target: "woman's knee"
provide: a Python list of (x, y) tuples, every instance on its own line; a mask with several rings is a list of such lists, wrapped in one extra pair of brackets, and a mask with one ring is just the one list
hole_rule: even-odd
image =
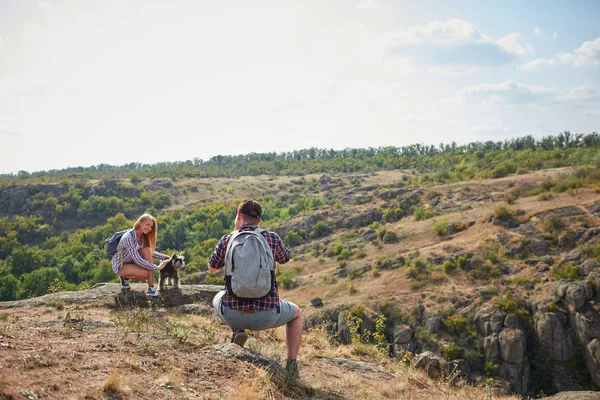
[(140, 256), (146, 260), (152, 262), (152, 253), (150, 248), (148, 247), (144, 247), (139, 250), (139, 252)]

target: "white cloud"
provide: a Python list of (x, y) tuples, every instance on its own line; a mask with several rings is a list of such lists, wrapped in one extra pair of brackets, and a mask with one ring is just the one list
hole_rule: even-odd
[(4, 38), (0, 36), (0, 50), (6, 48), (6, 40)]
[(600, 110), (587, 110), (583, 112), (583, 115), (587, 117), (592, 117), (599, 116), (600, 114)]
[(554, 59), (537, 59), (532, 61), (528, 62), (523, 65), (516, 67), (519, 69), (525, 71), (531, 71), (536, 70), (554, 65), (555, 63), (556, 65), (556, 60)]
[(520, 83), (513, 79), (499, 83), (488, 83), (468, 87), (460, 91), (459, 95), (467, 98), (473, 98), (478, 99), (485, 103), (509, 104), (538, 104), (553, 99), (559, 92), (555, 87), (536, 86), (532, 86)]
[(558, 38), (558, 34), (557, 32), (553, 32), (552, 37), (553, 39), (557, 39)]
[[(458, 66), (471, 68), (476, 67), (499, 65), (510, 61), (516, 57), (532, 53), (534, 48), (524, 40), (519, 33), (510, 33), (498, 39), (492, 37), (480, 31), (474, 24), (461, 19), (454, 18), (444, 21), (437, 20), (421, 26), (415, 26), (397, 32), (392, 36), (391, 45), (387, 52), (393, 56), (410, 55), (422, 63), (438, 67), (442, 66), (455, 68)], [(443, 72), (448, 71), (441, 67), (439, 70)]]
[(519, 33), (511, 33), (496, 41), (497, 44), (505, 51), (510, 54), (518, 55), (522, 55), (529, 54), (533, 52), (533, 47), (524, 40)]
[(535, 35), (538, 36), (544, 35), (543, 34), (543, 33), (541, 29), (536, 26), (533, 30)]
[(455, 77), (466, 76), (474, 73), (480, 70), (481, 68), (477, 66), (441, 66), (437, 67), (429, 67), (429, 71), (440, 74)]
[(479, 42), (483, 41), (487, 39), (473, 24), (467, 21), (454, 18), (445, 21), (436, 20), (424, 26), (413, 26), (406, 30), (397, 32), (395, 40), (395, 44), (399, 46), (410, 45), (417, 45), (426, 43), (435, 44), (455, 44)]
[(600, 100), (600, 87), (597, 86), (585, 85), (575, 87), (571, 88), (566, 95), (560, 97), (559, 100), (568, 101), (595, 101)]
[(600, 65), (600, 37), (593, 40), (585, 42), (571, 53), (563, 53), (557, 54), (557, 59), (561, 62), (567, 64), (571, 64), (577, 67), (588, 66), (595, 66)]

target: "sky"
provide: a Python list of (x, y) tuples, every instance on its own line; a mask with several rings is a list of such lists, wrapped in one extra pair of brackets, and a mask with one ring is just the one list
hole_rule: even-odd
[(566, 131), (586, 134), (600, 131), (600, 1), (592, 0), (334, 0), (320, 1), (288, 0), (219, 1), (189, 0), (0, 0), (0, 175), (107, 164), (174, 162), (240, 154), (290, 151), (311, 148), (340, 149), (486, 141), (498, 141), (528, 135), (540, 138)]

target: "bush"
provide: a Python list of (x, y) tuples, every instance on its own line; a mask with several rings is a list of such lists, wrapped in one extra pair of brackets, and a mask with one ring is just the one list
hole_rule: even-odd
[(516, 215), (516, 211), (513, 207), (501, 205), (494, 210), (494, 217), (498, 219), (503, 222), (509, 222), (514, 220)]
[(438, 221), (433, 224), (433, 230), (439, 237), (443, 237), (447, 235), (448, 233), (449, 222), (447, 221)]
[(447, 274), (451, 274), (455, 272), (456, 268), (456, 264), (452, 260), (448, 259), (449, 260), (445, 260), (442, 266), (443, 271)]
[(564, 222), (560, 217), (553, 215), (552, 215), (545, 220), (543, 225), (545, 231), (553, 234), (556, 235), (565, 228), (566, 224)]
[(462, 352), (462, 348), (457, 344), (453, 341), (452, 340), (445, 348), (444, 346), (443, 352), (444, 358), (449, 361), (457, 359), (461, 357)]
[(447, 330), (455, 335), (459, 335), (464, 332), (464, 333), (468, 332), (469, 328), (469, 323), (465, 317), (460, 315), (451, 315), (445, 319), (444, 324)]
[(293, 231), (290, 231), (290, 232), (286, 234), (284, 240), (284, 244), (288, 247), (294, 247), (299, 245), (302, 244), (303, 240), (301, 236), (297, 233)]
[(486, 361), (485, 368), (485, 373), (486, 377), (494, 377), (498, 376), (500, 372), (500, 368), (498, 363), (491, 361)]
[(311, 236), (316, 238), (328, 235), (332, 232), (332, 228), (328, 225), (321, 221), (318, 221), (313, 227)]
[(433, 213), (429, 210), (425, 210), (422, 208), (416, 208), (414, 212), (414, 217), (415, 221), (425, 220), (433, 217)]
[(555, 280), (568, 279), (578, 279), (580, 270), (579, 266), (575, 266), (568, 263), (564, 264), (556, 265), (552, 267), (551, 271), (551, 275)]

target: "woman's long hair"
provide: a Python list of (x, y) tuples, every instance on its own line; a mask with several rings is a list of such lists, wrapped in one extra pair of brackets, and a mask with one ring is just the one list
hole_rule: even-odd
[(153, 227), (151, 231), (147, 234), (143, 234), (144, 238), (144, 241), (151, 250), (153, 254), (156, 248), (157, 229), (158, 231), (157, 223), (154, 217), (150, 214), (144, 212), (137, 220), (134, 225), (134, 229), (137, 230), (145, 219), (151, 219), (153, 222)]

